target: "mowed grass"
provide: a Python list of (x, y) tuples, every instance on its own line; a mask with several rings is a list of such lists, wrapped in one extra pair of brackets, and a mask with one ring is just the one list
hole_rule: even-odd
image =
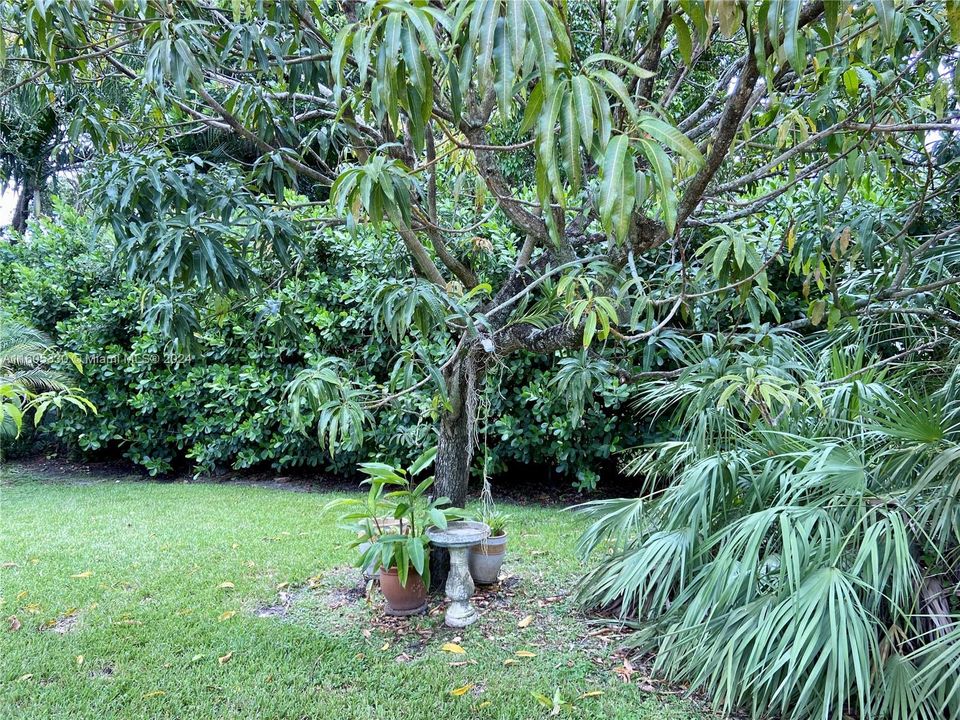
[[(0, 707), (1, 718), (317, 718), (397, 720), (401, 718), (541, 718), (550, 713), (533, 695), (563, 696), (563, 716), (672, 720), (693, 717), (687, 704), (642, 691), (637, 676), (626, 682), (617, 672), (616, 641), (598, 636), (564, 597), (581, 569), (573, 553), (581, 523), (555, 508), (510, 507), (512, 537), (505, 574), (515, 577), (505, 589), (482, 597), (483, 619), (463, 632), (444, 628), (438, 598), (431, 616), (383, 622), (378, 591), (368, 600), (353, 591), (360, 572), (346, 568), (353, 562), (346, 533), (320, 510), (334, 495), (236, 484), (174, 484), (90, 479), (41, 479), (7, 468), (0, 479)], [(451, 641), (463, 646), (463, 655), (441, 649)], [(528, 627), (517, 627), (526, 614), (534, 616)]]

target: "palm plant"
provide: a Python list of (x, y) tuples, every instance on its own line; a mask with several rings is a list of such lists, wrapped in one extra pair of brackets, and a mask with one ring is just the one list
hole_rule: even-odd
[[(52, 406), (59, 410), (66, 404), (74, 405), (84, 411), (96, 411), (95, 407), (78, 388), (69, 386), (67, 377), (58, 371), (49, 368), (47, 360), (54, 347), (46, 335), (0, 313), (0, 439), (10, 439), (19, 435), (22, 429), (24, 416), (32, 411), (35, 426), (39, 424), (47, 410)], [(82, 364), (76, 355), (68, 352), (67, 356), (78, 370), (82, 373)]]
[(576, 509), (593, 520), (580, 542), (581, 552), (606, 551), (600, 563), (581, 581), (578, 598), (589, 606), (606, 608), (635, 630), (629, 644), (641, 651), (656, 651), (656, 670), (711, 693), (719, 710), (745, 708), (755, 717), (770, 714), (791, 718), (955, 718), (960, 709), (960, 627), (955, 618), (957, 581), (960, 576), (960, 369), (943, 378), (943, 368), (956, 368), (956, 354), (891, 371), (864, 357), (865, 342), (798, 345), (788, 334), (757, 338), (707, 339), (677, 379), (648, 384), (637, 400), (643, 410), (670, 418), (671, 440), (635, 450), (625, 469), (642, 477), (642, 498), (591, 502)]

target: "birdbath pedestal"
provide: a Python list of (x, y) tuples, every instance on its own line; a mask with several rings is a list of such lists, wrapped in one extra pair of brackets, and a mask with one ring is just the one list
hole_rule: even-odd
[(450, 602), (445, 615), (445, 625), (460, 628), (470, 625), (479, 618), (478, 611), (469, 603), (475, 587), (469, 571), (467, 555), (468, 548), (487, 538), (491, 528), (485, 523), (470, 521), (454, 521), (447, 524), (446, 530), (434, 527), (425, 531), (433, 546), (448, 548), (450, 556), (450, 568), (445, 587), (446, 594)]

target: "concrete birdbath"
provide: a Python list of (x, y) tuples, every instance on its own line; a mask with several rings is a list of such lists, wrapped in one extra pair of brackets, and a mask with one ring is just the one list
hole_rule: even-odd
[(434, 527), (427, 529), (426, 533), (432, 545), (449, 549), (450, 558), (450, 569), (445, 588), (450, 603), (445, 613), (445, 625), (460, 628), (470, 625), (479, 618), (478, 612), (469, 602), (475, 588), (468, 566), (468, 548), (489, 537), (490, 528), (487, 524), (473, 521), (453, 521), (444, 529)]

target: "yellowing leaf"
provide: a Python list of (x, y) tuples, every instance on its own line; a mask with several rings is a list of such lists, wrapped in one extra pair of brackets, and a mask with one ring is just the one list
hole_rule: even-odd
[(23, 610), (31, 614), (35, 614), (40, 613), (41, 607), (39, 603), (30, 603), (23, 606)]
[(390, 644), (391, 643), (387, 642), (380, 648), (381, 651), (385, 651), (389, 649), (390, 648)]
[(526, 628), (532, 623), (533, 619), (533, 615), (527, 615), (518, 622), (517, 625), (518, 628)]
[(523, 658), (531, 658), (536, 657), (536, 654), (532, 652), (524, 650), (515, 652), (515, 656)]
[(232, 659), (233, 652), (231, 651), (222, 656), (218, 657), (218, 664), (223, 665), (227, 663)]
[(77, 579), (88, 578), (94, 575), (92, 571), (87, 570), (83, 572), (71, 575), (70, 577)]
[(458, 697), (463, 695), (470, 691), (474, 687), (473, 683), (469, 683), (465, 685), (449, 691), (452, 696)]
[(143, 694), (142, 698), (145, 699), (162, 696), (166, 694), (165, 691), (158, 690)]
[(218, 585), (218, 589), (232, 589), (236, 588), (234, 583), (229, 581), (225, 581)]
[(442, 645), (441, 650), (447, 652), (458, 654), (465, 654), (466, 652), (464, 648), (458, 644), (454, 643), (446, 643)]
[(77, 656), (76, 657), (76, 663), (78, 667), (83, 665), (85, 659), (83, 655), (79, 655)]
[(23, 590), (18, 593), (15, 600), (19, 601), (25, 598), (30, 594), (27, 590)]
[(482, 709), (491, 705), (492, 705), (492, 701), (488, 700), (483, 702), (478, 705), (478, 709)]
[(598, 697), (603, 695), (603, 691), (595, 690), (593, 691), (586, 692), (579, 696), (579, 699), (584, 699), (594, 697)]
[(237, 610), (229, 610), (231, 611), (226, 611), (219, 616), (218, 621), (222, 622), (228, 620), (237, 614)]
[(503, 661), (503, 666), (507, 666), (518, 663), (517, 662), (517, 660), (513, 658), (508, 658)]

